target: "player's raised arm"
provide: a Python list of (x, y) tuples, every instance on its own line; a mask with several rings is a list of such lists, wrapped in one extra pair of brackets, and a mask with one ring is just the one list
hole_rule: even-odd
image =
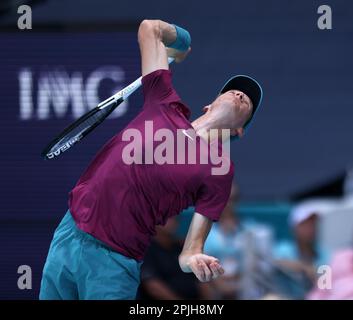
[(179, 257), (179, 263), (183, 272), (193, 272), (198, 279), (202, 282), (206, 282), (216, 278), (225, 272), (216, 258), (203, 254), (203, 247), (212, 225), (212, 221), (201, 214), (195, 213), (190, 225), (183, 249)]
[(158, 69), (169, 69), (167, 57), (174, 57), (177, 63), (178, 62), (182, 61), (186, 56), (190, 50), (191, 39), (189, 33), (184, 29), (160, 20), (143, 20), (139, 26), (138, 35), (138, 40), (140, 48), (142, 64), (142, 77)]

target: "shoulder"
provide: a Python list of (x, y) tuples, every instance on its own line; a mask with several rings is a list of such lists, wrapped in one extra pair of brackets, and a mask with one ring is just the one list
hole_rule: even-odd
[(172, 73), (170, 70), (162, 69), (158, 69), (142, 77), (142, 83), (143, 93), (145, 101), (150, 100), (157, 99), (161, 100), (161, 99), (165, 98), (174, 93), (176, 94), (173, 89), (172, 78)]
[(190, 109), (181, 100), (174, 87), (172, 83), (172, 74), (171, 70), (163, 69), (158, 69), (142, 77), (142, 83), (144, 100), (144, 104), (143, 109), (159, 113), (160, 111), (167, 112), (173, 111), (172, 113), (179, 116), (179, 114), (183, 115), (187, 120), (189, 120), (191, 113)]
[(142, 84), (145, 84), (149, 82), (159, 78), (166, 79), (171, 79), (172, 77), (172, 73), (170, 69), (158, 69), (154, 71), (147, 74), (142, 77)]

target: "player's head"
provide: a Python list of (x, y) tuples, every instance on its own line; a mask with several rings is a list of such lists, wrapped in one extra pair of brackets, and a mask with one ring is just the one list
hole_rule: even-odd
[(230, 90), (220, 95), (208, 106), (204, 107), (204, 111), (213, 119), (217, 128), (226, 129), (231, 129), (231, 136), (242, 136), (245, 124), (251, 117), (253, 108), (253, 104), (250, 98), (243, 92), (239, 90)]
[(252, 119), (262, 100), (262, 89), (258, 82), (250, 77), (241, 75), (239, 76), (235, 76), (228, 80), (220, 91), (218, 97), (209, 105), (203, 108), (204, 110), (213, 121), (215, 123), (215, 127), (219, 129), (230, 129), (231, 135), (241, 137)]

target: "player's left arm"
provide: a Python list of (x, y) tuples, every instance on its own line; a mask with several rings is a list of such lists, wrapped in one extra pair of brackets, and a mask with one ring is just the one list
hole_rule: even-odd
[(176, 62), (181, 62), (190, 51), (190, 35), (186, 30), (161, 20), (148, 20), (144, 19), (140, 24), (138, 32), (138, 41), (141, 53), (142, 77), (156, 70), (161, 69), (169, 70), (167, 57), (174, 57)]
[(214, 257), (202, 253), (203, 251), (204, 245), (213, 222), (208, 218), (198, 213), (194, 213), (185, 241), (183, 249), (179, 257), (179, 264), (183, 272), (193, 272), (198, 279), (202, 282), (206, 282), (216, 278), (223, 274), (224, 271), (218, 260)]

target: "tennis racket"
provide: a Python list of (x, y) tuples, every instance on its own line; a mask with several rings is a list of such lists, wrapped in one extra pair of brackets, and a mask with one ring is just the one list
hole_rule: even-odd
[[(42, 152), (41, 156), (45, 159), (52, 159), (59, 156), (81, 140), (91, 132), (100, 124), (125, 100), (142, 85), (142, 76), (115, 94), (98, 104), (95, 108), (83, 115), (60, 133), (57, 137), (50, 142)], [(168, 63), (172, 63), (175, 58), (168, 58)]]

